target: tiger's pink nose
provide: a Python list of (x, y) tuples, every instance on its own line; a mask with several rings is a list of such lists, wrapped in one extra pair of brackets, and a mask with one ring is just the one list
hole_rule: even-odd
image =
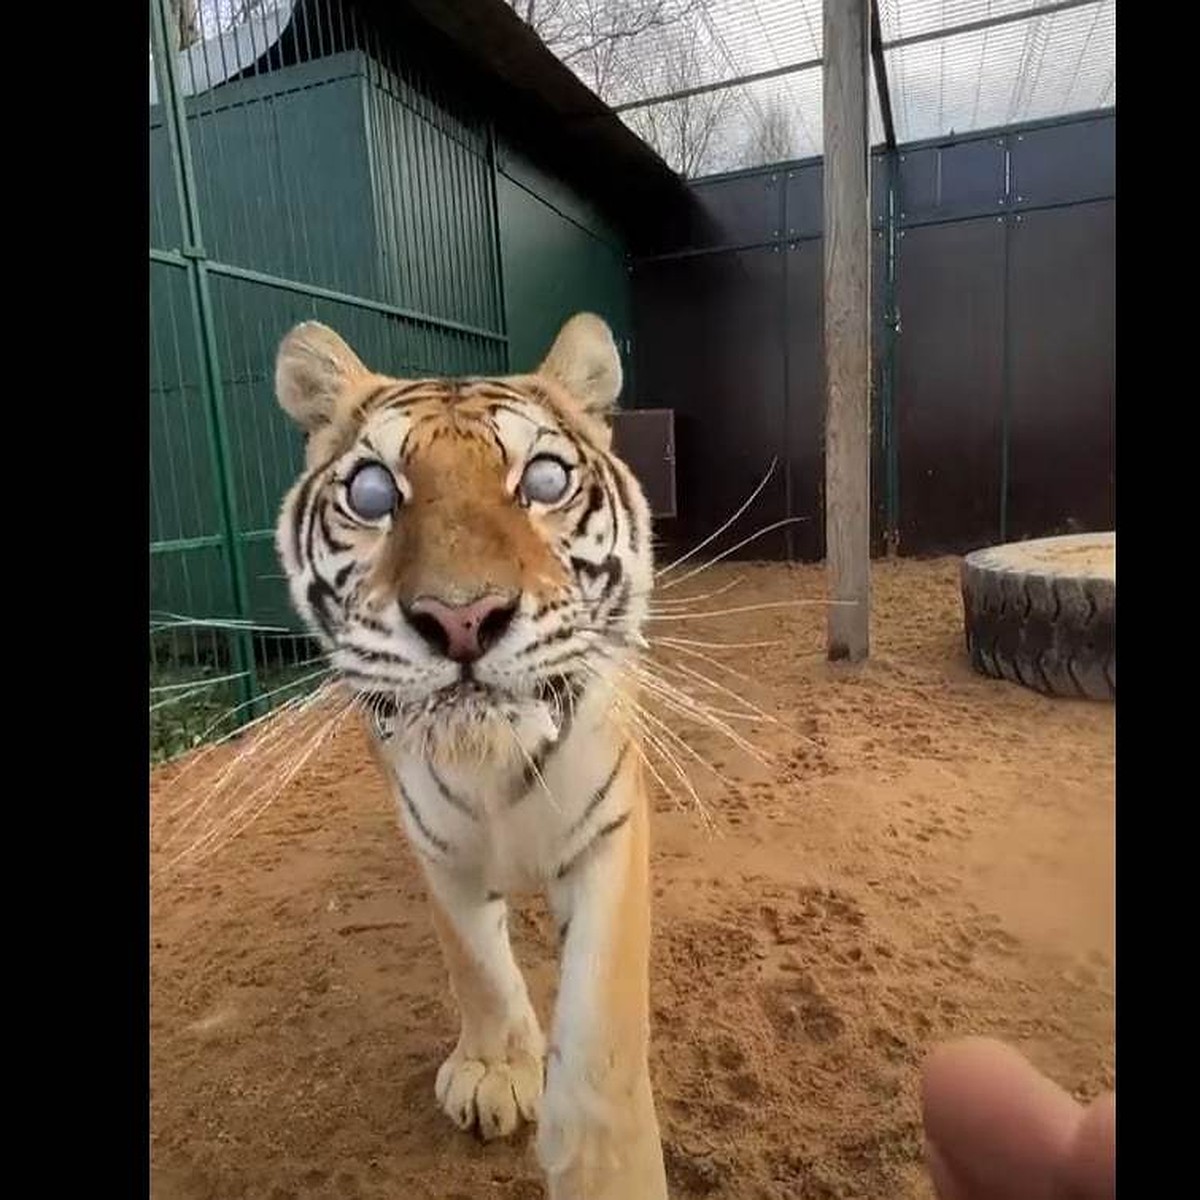
[(451, 605), (431, 596), (420, 597), (409, 606), (406, 614), (411, 625), (435, 652), (458, 662), (468, 663), (476, 661), (502, 636), (510, 624), (517, 607), (516, 601), (508, 596), (492, 593), (465, 605)]

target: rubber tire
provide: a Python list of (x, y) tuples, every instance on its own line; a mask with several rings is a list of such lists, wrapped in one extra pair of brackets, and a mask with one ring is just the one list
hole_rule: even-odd
[[(973, 668), (983, 675), (1024, 685), (1045, 694), (1097, 700), (1115, 700), (1115, 534), (1058, 537), (989, 548), (969, 554), (962, 562), (961, 581), (967, 650)], [(1097, 543), (1097, 539), (1112, 539), (1113, 571), (1101, 569), (1059, 569), (1044, 559)]]

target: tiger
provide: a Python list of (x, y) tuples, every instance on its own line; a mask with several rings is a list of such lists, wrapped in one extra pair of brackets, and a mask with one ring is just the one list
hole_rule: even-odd
[[(362, 708), (370, 745), (420, 869), (460, 1025), (458, 1042), (437, 1071), (433, 1098), (455, 1125), (489, 1139), (511, 1135), (523, 1122), (536, 1122), (535, 1153), (550, 1200), (665, 1200), (668, 1188), (649, 1064), (649, 805), (643, 749), (620, 699), (632, 686), (629, 668), (642, 647), (654, 574), (651, 515), (643, 489), (612, 446), (614, 416), (623, 382), (620, 354), (609, 326), (595, 314), (579, 313), (564, 323), (541, 364), (529, 374), (492, 377), (398, 379), (368, 369), (337, 332), (313, 320), (298, 325), (281, 341), (274, 370), (277, 400), (306, 436), (305, 465), (280, 507), (276, 543), (294, 607)], [(541, 1029), (509, 940), (507, 917), (510, 898), (543, 892), (560, 933), (559, 985), (548, 1036)]]

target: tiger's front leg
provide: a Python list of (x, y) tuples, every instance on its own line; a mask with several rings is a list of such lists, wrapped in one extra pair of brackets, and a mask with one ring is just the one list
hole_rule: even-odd
[(649, 1073), (648, 955), (649, 951), (648, 806), (637, 757), (627, 746), (605, 801), (569, 845), (549, 887), (550, 901), (565, 933), (562, 966), (537, 1139), (538, 1158), (547, 1176), (550, 1200), (665, 1200), (667, 1194), (661, 1142)]
[(438, 1104), (461, 1129), (477, 1128), (485, 1140), (513, 1133), (522, 1120), (535, 1121), (543, 1085), (544, 1039), (522, 975), (513, 956), (507, 928), (507, 907), (503, 899), (489, 894), (475, 878), (458, 875), (434, 863), (424, 863), (436, 929), (461, 1019), (461, 1033), (456, 1047), (437, 1073), (435, 1091)]

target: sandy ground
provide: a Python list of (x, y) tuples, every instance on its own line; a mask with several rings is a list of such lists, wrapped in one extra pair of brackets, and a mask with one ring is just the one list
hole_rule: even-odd
[[(756, 684), (720, 676), (777, 719), (747, 733), (777, 764), (769, 771), (709, 730), (687, 731), (688, 741), (727, 778), (724, 784), (694, 762), (690, 773), (717, 826), (710, 834), (695, 810), (658, 795), (654, 825), (653, 1066), (672, 1196), (778, 1200), (905, 1200), (933, 1195), (921, 1166), (916, 1073), (929, 1043), (954, 1034), (986, 1033), (1008, 1038), (1081, 1099), (1114, 1085), (1114, 707), (1053, 699), (972, 675), (964, 657), (956, 561), (879, 563), (874, 572), (874, 659), (863, 669), (827, 666), (822, 657), (824, 611), (800, 605), (677, 624), (675, 634), (709, 641), (780, 640), (782, 645), (720, 654)], [(387, 1197), (397, 1200), (531, 1200), (542, 1195), (528, 1137), (486, 1146), (455, 1130), (433, 1105), (433, 1078), (457, 1031), (416, 870), (358, 730), (350, 723), (250, 829), (201, 866), (159, 877), (152, 906), (152, 1177), (155, 1200)], [(705, 608), (821, 596), (821, 570), (773, 565), (709, 571), (704, 591), (744, 574), (746, 581)], [(517, 909), (511, 924), (539, 1011), (548, 1016), (554, 988), (554, 936), (540, 901)]]

